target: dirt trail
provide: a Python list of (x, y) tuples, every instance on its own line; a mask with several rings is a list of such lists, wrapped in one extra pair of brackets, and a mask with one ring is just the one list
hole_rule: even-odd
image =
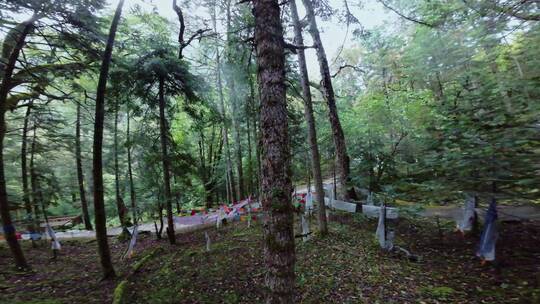
[[(526, 205), (528, 206), (510, 206), (498, 205), (498, 213), (499, 219), (503, 221), (540, 221), (540, 206)], [(462, 215), (462, 206), (428, 206), (418, 214), (423, 217), (433, 218), (438, 217), (450, 220), (458, 220)], [(84, 230), (73, 230), (65, 232), (57, 232), (57, 237), (60, 239), (85, 238), (95, 238), (95, 232)], [(183, 225), (175, 222), (175, 231), (178, 233), (186, 233), (206, 227), (209, 224)], [(139, 231), (143, 231), (154, 232), (154, 223), (144, 223), (139, 226)], [(112, 228), (108, 228), (107, 232), (109, 236), (115, 236), (120, 235), (122, 231), (121, 227), (116, 227)], [(307, 185), (298, 185), (294, 187), (296, 193), (303, 193), (307, 192)], [(327, 178), (323, 180), (324, 187), (332, 187), (333, 183), (333, 178)], [(476, 210), (481, 220), (485, 217), (486, 208), (477, 208)], [(311, 185), (312, 191), (314, 191), (314, 186)]]
[[(500, 205), (497, 207), (499, 219), (503, 221), (540, 221), (540, 206), (530, 205), (516, 206)], [(462, 206), (453, 205), (455, 206), (427, 206), (424, 210), (419, 213), (420, 216), (433, 218), (437, 217), (456, 220), (462, 216)], [(307, 193), (307, 185), (299, 185), (295, 187), (296, 193)], [(327, 178), (323, 180), (323, 187), (333, 187), (333, 178)], [(487, 206), (484, 208), (477, 208), (476, 211), (480, 218), (483, 219), (487, 210)], [(312, 184), (311, 188), (314, 192), (314, 187)]]

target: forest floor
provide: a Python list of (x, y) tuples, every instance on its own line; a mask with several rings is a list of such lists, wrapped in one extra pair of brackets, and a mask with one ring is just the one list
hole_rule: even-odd
[[(369, 220), (357, 215), (342, 214), (333, 216), (329, 237), (323, 238), (315, 237), (305, 243), (297, 238), (297, 302), (310, 303), (540, 303), (540, 222), (502, 223), (497, 250), (498, 263), (482, 265), (474, 255), (478, 238), (474, 236), (464, 237), (452, 231), (453, 222), (441, 221), (440, 230), (432, 219), (401, 219), (396, 223), (391, 223), (396, 232), (396, 244), (421, 257), (419, 261), (410, 261), (402, 256), (382, 252), (373, 238), (377, 220)], [(5, 244), (0, 244), (0, 303), (111, 303), (115, 294), (122, 295), (123, 303), (260, 303), (263, 297), (264, 265), (262, 259), (261, 229), (260, 222), (248, 229), (244, 222), (229, 225), (219, 231), (208, 229), (212, 243), (210, 252), (205, 252), (205, 239), (203, 231), (178, 235), (178, 245), (172, 246), (165, 240), (157, 241), (153, 235), (142, 234), (138, 243), (136, 255), (131, 260), (120, 260), (128, 244), (111, 237), (111, 249), (118, 279), (100, 282), (100, 272), (95, 239), (63, 240), (61, 253), (57, 260), (52, 261), (48, 243), (42, 243), (33, 249), (28, 241), (22, 245), (34, 271), (27, 273), (18, 273), (13, 269), (9, 252)]]

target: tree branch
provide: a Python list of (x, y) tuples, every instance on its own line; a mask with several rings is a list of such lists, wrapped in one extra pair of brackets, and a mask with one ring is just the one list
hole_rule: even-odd
[(510, 7), (506, 6), (498, 6), (495, 4), (493, 4), (488, 1), (486, 3), (490, 8), (500, 13), (506, 14), (516, 18), (519, 19), (527, 21), (540, 21), (540, 14), (536, 14), (532, 13), (533, 14), (521, 13), (520, 10), (521, 6), (522, 6), (528, 2), (532, 2), (528, 0), (522, 0), (517, 4), (515, 5)]
[(383, 0), (379, 0), (380, 3), (385, 7), (398, 15), (403, 18), (409, 21), (426, 26), (431, 28), (435, 28), (437, 26), (434, 24), (430, 23), (407, 16), (400, 12), (396, 9), (392, 7)]
[(178, 38), (179, 48), (179, 53), (178, 58), (181, 59), (183, 58), (183, 51), (196, 37), (202, 38), (202, 35), (206, 32), (211, 30), (209, 29), (200, 29), (196, 31), (193, 35), (189, 37), (187, 41), (184, 39), (186, 26), (185, 27), (185, 22), (182, 10), (177, 4), (177, 0), (173, 0), (173, 9), (176, 13), (180, 22), (180, 26)]
[(296, 51), (300, 49), (304, 49), (303, 50), (311, 48), (315, 48), (315, 46), (309, 46), (299, 45), (295, 45), (287, 42), (286, 41), (284, 46), (286, 50), (287, 49), (291, 51), (295, 54), (297, 54), (297, 52)]
[(347, 68), (351, 68), (357, 72), (366, 73), (364, 70), (356, 66), (348, 64), (346, 64), (339, 67), (338, 71), (337, 71), (330, 77), (335, 78), (343, 69)]

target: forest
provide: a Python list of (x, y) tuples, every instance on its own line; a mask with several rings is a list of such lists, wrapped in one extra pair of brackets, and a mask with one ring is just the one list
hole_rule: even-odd
[(540, 303), (540, 1), (533, 0), (0, 0), (0, 303), (515, 303)]

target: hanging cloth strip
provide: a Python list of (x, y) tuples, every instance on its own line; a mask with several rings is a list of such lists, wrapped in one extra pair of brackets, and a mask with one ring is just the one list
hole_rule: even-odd
[(61, 249), (61, 245), (56, 236), (54, 231), (51, 226), (47, 223), (47, 231), (52, 241), (51, 245), (51, 249), (59, 251)]
[(386, 227), (386, 218), (387, 216), (386, 211), (386, 207), (382, 203), (379, 209), (379, 216), (377, 229), (375, 234), (381, 248), (389, 251), (393, 249), (393, 240), (394, 236), (393, 232), (387, 232)]
[(457, 224), (457, 228), (460, 232), (464, 233), (469, 231), (472, 229), (475, 213), (475, 206), (476, 204), (475, 199), (476, 198), (468, 196), (465, 201), (465, 205), (463, 209), (463, 217), (459, 220)]
[(123, 258), (125, 259), (125, 258), (129, 259), (133, 256), (134, 252), (134, 248), (136, 244), (138, 233), (138, 225), (136, 225), (133, 230), (128, 248)]
[(495, 260), (495, 247), (498, 237), (497, 220), (498, 216), (497, 211), (497, 203), (495, 198), (493, 198), (488, 209), (485, 217), (484, 228), (481, 237), (479, 246), (476, 255), (484, 261), (491, 261)]

